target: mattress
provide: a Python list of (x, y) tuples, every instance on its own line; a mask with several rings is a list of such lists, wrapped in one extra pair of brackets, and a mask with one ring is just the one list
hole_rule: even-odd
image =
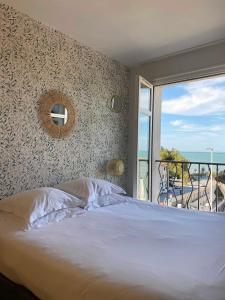
[(146, 299), (219, 300), (225, 299), (225, 215), (221, 213), (214, 213), (196, 212), (144, 203), (140, 201), (127, 201), (127, 202), (95, 209), (73, 218), (66, 219), (59, 223), (50, 224), (39, 229), (22, 232), (19, 222), (13, 218), (0, 215), (0, 272), (15, 282), (23, 285), (41, 299), (67, 300), (74, 299), (104, 300), (121, 299), (128, 300)]

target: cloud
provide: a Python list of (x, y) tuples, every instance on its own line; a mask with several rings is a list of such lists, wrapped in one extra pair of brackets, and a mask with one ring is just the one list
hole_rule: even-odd
[(162, 100), (162, 112), (168, 114), (191, 116), (220, 115), (225, 112), (225, 76), (212, 79), (200, 80), (192, 82), (182, 84), (182, 88), (184, 89), (186, 93), (173, 99), (167, 100)]
[(201, 134), (205, 133), (206, 135), (210, 133), (215, 133), (213, 134), (219, 133), (225, 130), (224, 126), (217, 125), (207, 126), (200, 125), (196, 124), (185, 124), (181, 126), (175, 131), (179, 132), (190, 133), (197, 133)]
[(194, 126), (193, 124), (185, 124), (181, 126), (182, 129), (187, 130), (192, 130)]
[(209, 134), (209, 133), (213, 133), (215, 134), (220, 132), (225, 131), (225, 126), (223, 126), (219, 124), (215, 124), (207, 126), (203, 125), (196, 124), (184, 122), (183, 120), (173, 120), (175, 121), (170, 121), (170, 125), (171, 125), (177, 129), (173, 129), (174, 131), (174, 132), (193, 133), (200, 133), (202, 134), (203, 132)]
[(225, 129), (224, 128), (224, 127), (220, 125), (214, 125), (216, 126), (211, 126), (210, 129), (210, 131), (215, 132), (219, 132)]
[(175, 127), (179, 127), (181, 129), (188, 130), (193, 128), (193, 124), (188, 124), (186, 123), (182, 120), (173, 120), (175, 121), (170, 121), (170, 125), (174, 126)]
[(173, 126), (179, 128), (177, 129), (182, 129), (187, 130), (192, 129), (194, 125), (192, 124), (185, 123), (183, 120), (173, 120), (175, 121), (170, 121), (170, 122), (169, 124)]
[(171, 121), (170, 124), (173, 126), (180, 126), (184, 123), (183, 122), (182, 120), (173, 120), (175, 121)]

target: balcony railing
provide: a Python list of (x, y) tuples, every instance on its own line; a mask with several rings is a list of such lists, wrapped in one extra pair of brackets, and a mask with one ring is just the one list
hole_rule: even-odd
[[(157, 160), (153, 166), (158, 168), (159, 182), (159, 186), (153, 186), (152, 189), (156, 188), (159, 191), (157, 200), (160, 205), (164, 205), (196, 210), (220, 212), (225, 212), (225, 164), (221, 163), (179, 161)], [(138, 180), (139, 190), (139, 196), (143, 201), (148, 199), (149, 184), (148, 173), (148, 167), (149, 161), (145, 159), (139, 159), (139, 176)]]
[(159, 204), (197, 210), (220, 212), (225, 210), (225, 164), (204, 162), (177, 161), (157, 160), (160, 180), (160, 186), (158, 200)]

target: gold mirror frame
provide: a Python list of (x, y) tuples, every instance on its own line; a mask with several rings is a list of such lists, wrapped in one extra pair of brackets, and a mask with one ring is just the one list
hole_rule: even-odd
[[(51, 90), (41, 96), (39, 102), (39, 107), (38, 114), (41, 122), (46, 131), (54, 138), (58, 138), (60, 139), (68, 135), (71, 131), (75, 124), (75, 110), (71, 100), (61, 92), (53, 90)], [(68, 112), (68, 118), (66, 124), (62, 125), (58, 125), (53, 122), (51, 114), (52, 109), (55, 104), (59, 104), (64, 105)]]

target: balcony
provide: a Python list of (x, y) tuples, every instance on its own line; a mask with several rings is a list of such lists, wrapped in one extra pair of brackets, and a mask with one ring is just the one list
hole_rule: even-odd
[[(172, 206), (175, 207), (196, 210), (218, 212), (225, 212), (225, 164), (202, 162), (180, 161), (156, 160), (153, 166), (158, 169), (159, 183), (158, 187), (153, 186), (152, 189), (157, 188), (158, 192), (158, 196), (157, 200), (160, 205)], [(149, 186), (148, 174), (149, 165), (149, 161), (145, 159), (139, 159), (138, 161), (139, 169), (139, 175), (138, 179), (139, 189), (139, 198), (143, 200), (148, 200)]]

